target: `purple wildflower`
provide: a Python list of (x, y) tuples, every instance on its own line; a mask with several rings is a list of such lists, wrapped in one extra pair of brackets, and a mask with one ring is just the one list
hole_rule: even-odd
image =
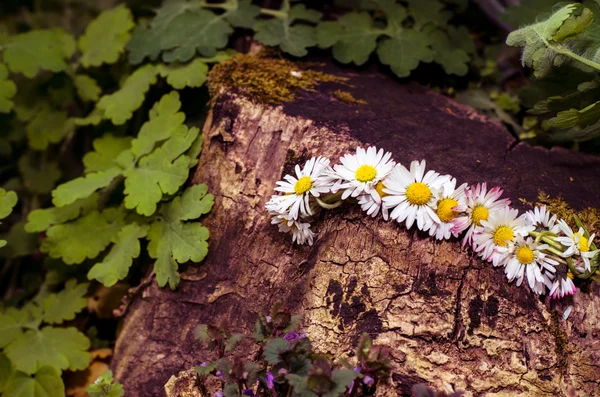
[(305, 333), (299, 334), (297, 332), (293, 331), (289, 332), (284, 336), (284, 340), (291, 341), (304, 338), (306, 337), (306, 335)]
[(222, 381), (223, 379), (222, 372), (219, 370), (216, 371), (216, 376), (220, 378)]
[(374, 379), (371, 377), (367, 375), (365, 375), (363, 379), (363, 383), (369, 387), (374, 385)]
[(255, 397), (256, 397), (251, 389), (245, 389), (243, 393), (244, 396)]
[(214, 397), (224, 397), (224, 396), (223, 392), (219, 391), (218, 393), (217, 391), (214, 395)]
[(274, 387), (274, 381), (275, 377), (270, 371), (266, 373), (266, 382), (268, 389), (273, 389)]

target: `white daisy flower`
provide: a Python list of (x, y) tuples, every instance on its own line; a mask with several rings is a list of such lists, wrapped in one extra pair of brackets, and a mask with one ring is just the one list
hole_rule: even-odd
[(518, 211), (507, 206), (503, 208), (490, 213), (488, 220), (481, 220), (481, 229), (477, 231), (473, 238), (474, 244), (474, 250), (484, 259), (492, 262), (494, 266), (504, 265), (507, 258), (511, 253), (511, 247), (513, 247), (517, 236), (526, 236), (533, 228), (533, 226), (528, 226), (523, 215), (518, 218)]
[(469, 226), (465, 222), (461, 222), (458, 217), (459, 215), (458, 208), (463, 208), (466, 204), (465, 190), (468, 186), (466, 183), (456, 188), (456, 178), (448, 178), (442, 185), (438, 192), (438, 198), (435, 207), (436, 213), (441, 223), (433, 223), (429, 231), (430, 236), (435, 236), (437, 240), (448, 239), (452, 236), (456, 237), (465, 230)]
[(556, 268), (556, 277), (550, 289), (549, 295), (553, 298), (559, 299), (567, 295), (572, 295), (576, 292), (576, 288), (573, 282), (573, 274), (568, 271), (567, 265), (563, 264), (559, 264)]
[[(385, 221), (389, 219), (389, 212), (387, 207), (383, 206), (382, 198), (389, 195), (382, 190), (385, 188), (385, 183), (387, 179), (382, 180), (384, 181), (379, 181), (375, 187), (374, 192), (370, 193), (364, 193), (360, 195), (358, 203), (363, 211), (364, 211), (369, 215), (373, 217), (377, 216), (381, 212)], [(376, 194), (378, 199), (374, 198), (374, 194)]]
[(471, 186), (465, 190), (465, 194), (466, 202), (464, 206), (459, 204), (456, 210), (465, 215), (459, 216), (456, 220), (457, 228), (468, 229), (463, 239), (462, 245), (465, 246), (466, 244), (473, 245), (473, 238), (475, 234), (475, 230), (481, 226), (481, 221), (487, 221), (491, 213), (510, 205), (510, 200), (507, 198), (499, 199), (504, 191), (499, 187), (495, 187), (487, 191), (487, 183), (482, 183), (475, 186)]
[(517, 280), (516, 286), (521, 285), (525, 276), (531, 289), (538, 294), (544, 293), (544, 286), (551, 288), (552, 285), (551, 280), (554, 278), (555, 268), (558, 264), (557, 261), (547, 256), (542, 250), (549, 248), (547, 244), (537, 244), (532, 237), (525, 238), (519, 234), (507, 260), (505, 271), (507, 277), (510, 282)]
[(301, 245), (307, 243), (312, 246), (315, 238), (316, 234), (310, 230), (310, 223), (306, 222), (300, 222), (296, 220), (287, 218), (285, 215), (279, 214), (273, 217), (271, 223), (277, 225), (280, 232), (292, 234), (292, 241), (296, 243)]
[(592, 234), (589, 238), (584, 237), (585, 231), (583, 228), (579, 228), (578, 232), (574, 233), (571, 228), (567, 224), (563, 219), (557, 221), (560, 229), (566, 236), (558, 237), (554, 239), (568, 249), (563, 253), (563, 257), (570, 257), (574, 255), (579, 255), (583, 261), (585, 270), (590, 272), (591, 268), (591, 264), (590, 260), (596, 256), (600, 251), (600, 250), (589, 251), (596, 234)]
[(391, 209), (390, 218), (400, 222), (405, 222), (408, 230), (416, 220), (417, 226), (420, 230), (427, 231), (431, 228), (433, 224), (441, 222), (434, 210), (438, 195), (438, 191), (449, 176), (442, 176), (431, 170), (425, 173), (426, 163), (423, 159), (421, 163), (413, 161), (410, 167), (410, 171), (400, 164), (396, 166), (386, 181), (386, 187), (382, 190), (389, 195), (382, 198), (385, 207)]
[(535, 207), (533, 210), (530, 210), (525, 213), (527, 220), (528, 224), (533, 225), (536, 231), (549, 231), (556, 234), (559, 232), (559, 227), (556, 222), (557, 218), (556, 214), (551, 216), (545, 205)]
[(309, 159), (302, 169), (296, 164), (295, 171), (296, 177), (288, 174), (284, 176), (284, 181), (278, 181), (275, 190), (284, 193), (284, 195), (278, 196), (273, 196), (268, 204), (267, 209), (271, 210), (274, 208), (277, 212), (284, 213), (288, 213), (290, 219), (297, 220), (300, 214), (307, 216), (312, 215), (312, 210), (309, 202), (310, 196), (319, 197), (322, 193), (326, 193), (330, 191), (331, 187), (327, 172), (329, 160), (322, 157)]
[(349, 197), (357, 197), (364, 192), (371, 195), (376, 202), (382, 201), (375, 189), (379, 181), (383, 180), (394, 168), (395, 162), (391, 159), (391, 152), (384, 153), (383, 149), (377, 151), (376, 147), (371, 146), (366, 150), (360, 147), (356, 149), (356, 153), (353, 155), (347, 154), (340, 158), (341, 164), (334, 165), (334, 170), (339, 180), (331, 190), (335, 192), (340, 189), (345, 189), (340, 199), (344, 200)]

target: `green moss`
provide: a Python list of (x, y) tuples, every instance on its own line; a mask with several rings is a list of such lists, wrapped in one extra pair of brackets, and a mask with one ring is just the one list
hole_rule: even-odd
[(360, 99), (356, 99), (350, 92), (339, 90), (335, 90), (337, 91), (332, 92), (332, 96), (333, 96), (340, 101), (349, 104), (366, 104), (368, 103), (364, 100)]
[(236, 90), (261, 102), (276, 105), (292, 101), (299, 90), (314, 91), (317, 85), (322, 82), (331, 82), (344, 83), (349, 79), (310, 69), (310, 63), (297, 63), (286, 59), (269, 57), (268, 53), (262, 52), (257, 54), (237, 55), (215, 66), (208, 75), (208, 86), (211, 96), (215, 97), (223, 88)]

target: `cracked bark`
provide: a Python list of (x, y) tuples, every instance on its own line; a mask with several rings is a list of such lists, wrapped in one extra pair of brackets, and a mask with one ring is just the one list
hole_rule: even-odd
[[(367, 101), (368, 105), (346, 105), (328, 95), (338, 84), (322, 84), (318, 91), (305, 94), (293, 102), (277, 108), (258, 104), (234, 92), (224, 92), (215, 102), (204, 128), (204, 149), (192, 183), (207, 183), (216, 200), (215, 208), (204, 221), (211, 231), (210, 252), (203, 264), (185, 269), (179, 291), (160, 290), (153, 282), (130, 306), (116, 348), (112, 365), (118, 380), (124, 383), (126, 395), (153, 396), (164, 394), (163, 384), (172, 376), (210, 358), (192, 337), (196, 324), (227, 322), (237, 331), (250, 332), (258, 315), (265, 312), (276, 299), (283, 299), (289, 308), (304, 315), (304, 327), (316, 349), (339, 356), (348, 355), (363, 331), (393, 348), (395, 365), (390, 386), (379, 395), (405, 395), (415, 383), (426, 382), (446, 390), (465, 390), (468, 396), (563, 396), (570, 385), (581, 395), (600, 396), (600, 287), (587, 285), (573, 298), (557, 301), (536, 297), (526, 288), (507, 284), (503, 271), (480, 261), (456, 242), (437, 242), (419, 232), (408, 231), (394, 223), (368, 217), (357, 208), (345, 207), (322, 214), (315, 225), (319, 235), (313, 247), (292, 246), (289, 238), (270, 225), (264, 207), (278, 179), (298, 162), (319, 154), (334, 160), (357, 146), (373, 144), (393, 152), (394, 159), (405, 164), (424, 157), (430, 167), (469, 183), (483, 181), (502, 186), (519, 209), (523, 209), (517, 198), (534, 200), (540, 188), (553, 195), (562, 194), (573, 207), (600, 206), (599, 190), (600, 162), (597, 158), (560, 149), (547, 150), (516, 142), (502, 126), (471, 109), (416, 85), (402, 85), (378, 74), (363, 73), (350, 76), (354, 96)], [(561, 313), (571, 304), (575, 305), (567, 322), (560, 319)]]

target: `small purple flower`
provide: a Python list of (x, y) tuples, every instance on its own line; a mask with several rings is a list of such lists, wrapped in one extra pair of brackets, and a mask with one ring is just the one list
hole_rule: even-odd
[(290, 341), (291, 341), (304, 338), (306, 337), (306, 335), (305, 333), (299, 334), (294, 331), (290, 331), (292, 332), (288, 332), (284, 337), (285, 340)]
[(274, 381), (275, 377), (274, 376), (271, 372), (267, 372), (266, 375), (266, 382), (268, 389), (273, 389), (274, 387)]
[(198, 366), (205, 367), (208, 365), (207, 362), (202, 362), (198, 364), (200, 365)]
[(374, 385), (374, 379), (371, 377), (367, 375), (363, 377), (363, 383), (369, 387)]
[(255, 397), (256, 397), (251, 389), (245, 389), (243, 393), (244, 396)]
[(267, 323), (271, 323), (272, 321), (272, 317), (270, 316), (266, 316), (265, 318)]
[(224, 396), (223, 392), (219, 392), (221, 391), (217, 392), (214, 394), (214, 397), (224, 397)]
[(216, 376), (220, 378), (222, 381), (223, 379), (222, 372), (219, 370), (216, 371)]

